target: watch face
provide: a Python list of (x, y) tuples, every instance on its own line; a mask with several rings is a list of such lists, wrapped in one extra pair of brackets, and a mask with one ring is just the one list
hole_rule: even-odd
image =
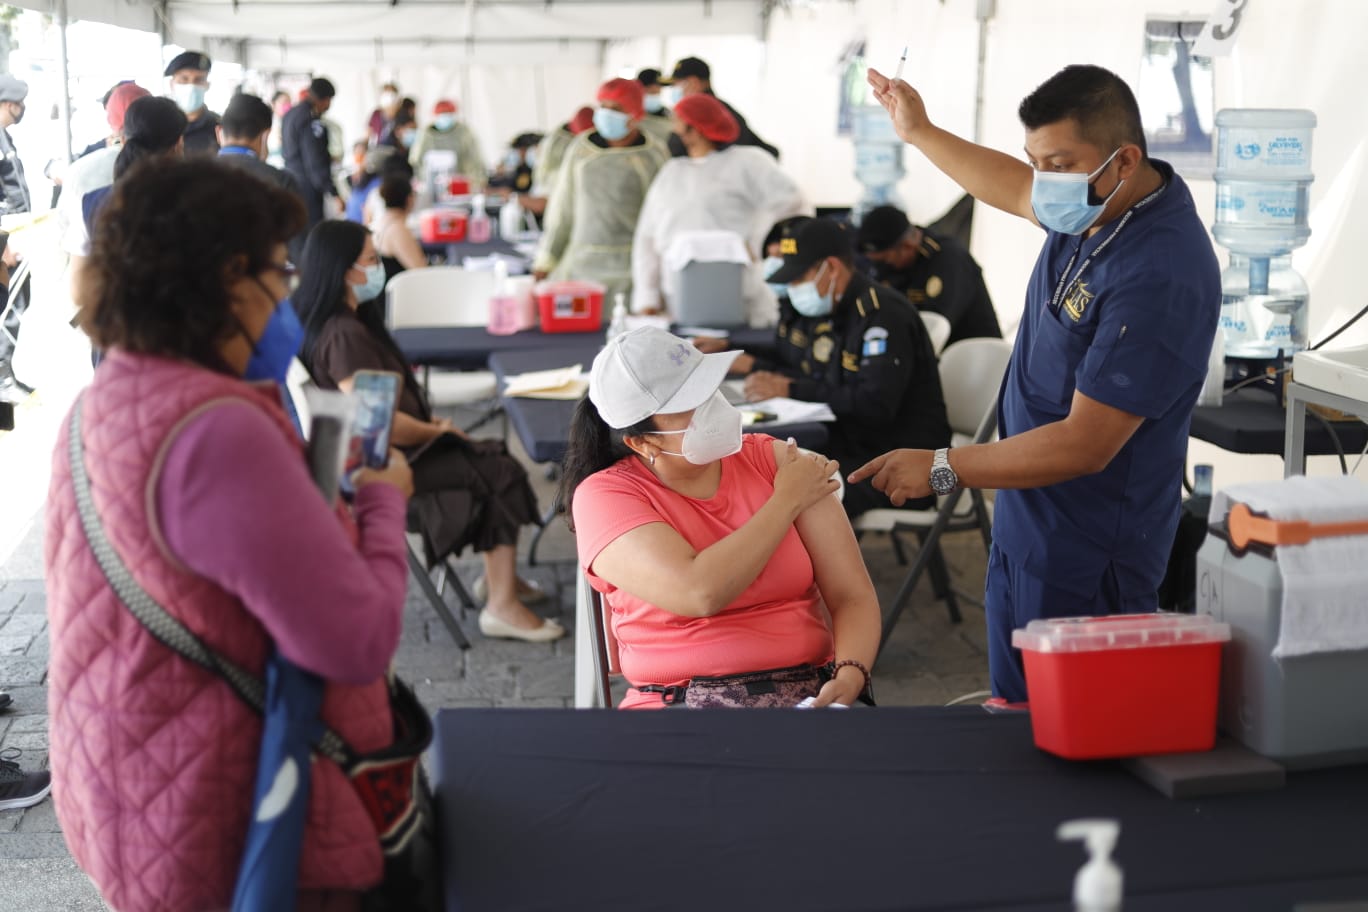
[(957, 482), (957, 478), (953, 470), (948, 467), (938, 467), (931, 472), (930, 483), (934, 492), (943, 495), (952, 492)]

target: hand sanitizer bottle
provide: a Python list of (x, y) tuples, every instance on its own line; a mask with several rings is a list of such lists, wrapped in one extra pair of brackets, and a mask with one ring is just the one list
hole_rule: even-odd
[(1083, 840), (1091, 859), (1078, 871), (1074, 882), (1073, 899), (1075, 912), (1120, 912), (1122, 905), (1123, 873), (1110, 857), (1119, 835), (1119, 822), (1109, 819), (1080, 819), (1063, 822), (1057, 830), (1057, 840)]
[(469, 220), (468, 235), (471, 243), (480, 244), (488, 243), (491, 239), (492, 229), (491, 220), (486, 211), (484, 194), (476, 194), (472, 200), (472, 212)]
[(627, 331), (627, 311), (624, 293), (620, 292), (616, 294), (609, 328), (605, 337), (610, 341), (617, 336)]

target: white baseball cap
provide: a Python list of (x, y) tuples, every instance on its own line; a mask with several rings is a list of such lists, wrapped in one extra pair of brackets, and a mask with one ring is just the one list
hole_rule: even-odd
[(596, 357), (591, 368), (588, 396), (606, 423), (613, 429), (628, 428), (655, 414), (673, 414), (693, 410), (709, 399), (718, 389), (740, 350), (705, 355), (687, 340), (655, 327), (639, 327), (614, 337)]

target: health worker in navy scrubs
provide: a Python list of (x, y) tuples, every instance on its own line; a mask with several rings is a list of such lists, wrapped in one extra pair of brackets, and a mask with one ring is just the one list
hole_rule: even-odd
[(869, 80), (899, 134), (978, 200), (1044, 227), (1046, 236), (1027, 288), (1025, 308), (999, 401), (999, 442), (950, 450), (892, 450), (853, 472), (851, 482), (869, 478), (894, 504), (963, 487), (998, 489), (985, 597), (993, 694), (1012, 703), (1027, 699), (1020, 653), (1011, 648), (1011, 632), (1035, 618), (1153, 611), (1177, 524), (1190, 418), (1206, 372), (1220, 308), (1220, 270), (1186, 184), (1168, 164), (1148, 157), (1138, 106), (1125, 81), (1103, 68), (1069, 65), (1037, 88), (1019, 106), (1028, 163), (953, 135), (931, 124), (922, 97), (909, 84), (869, 71)]

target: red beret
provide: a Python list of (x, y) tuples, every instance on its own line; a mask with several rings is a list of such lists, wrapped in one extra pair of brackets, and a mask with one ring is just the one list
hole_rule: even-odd
[(644, 93), (642, 85), (634, 79), (615, 78), (607, 81), (599, 87), (597, 101), (616, 103), (627, 114), (636, 120), (644, 116)]
[(151, 95), (149, 91), (129, 81), (118, 86), (111, 92), (105, 107), (107, 121), (111, 129), (117, 132), (122, 132), (126, 110), (134, 100)]
[(579, 109), (569, 123), (569, 127), (572, 132), (577, 135), (586, 131), (593, 127), (593, 115), (594, 111), (592, 107), (584, 106)]
[(709, 141), (718, 144), (725, 144), (735, 142), (739, 136), (739, 126), (735, 118), (725, 106), (715, 97), (706, 93), (696, 93), (684, 97), (676, 103), (673, 109), (675, 115), (679, 120), (695, 129)]
[(457, 107), (454, 101), (444, 99), (438, 101), (435, 105), (433, 111), (434, 115), (439, 114), (448, 113), (455, 114), (457, 111)]

